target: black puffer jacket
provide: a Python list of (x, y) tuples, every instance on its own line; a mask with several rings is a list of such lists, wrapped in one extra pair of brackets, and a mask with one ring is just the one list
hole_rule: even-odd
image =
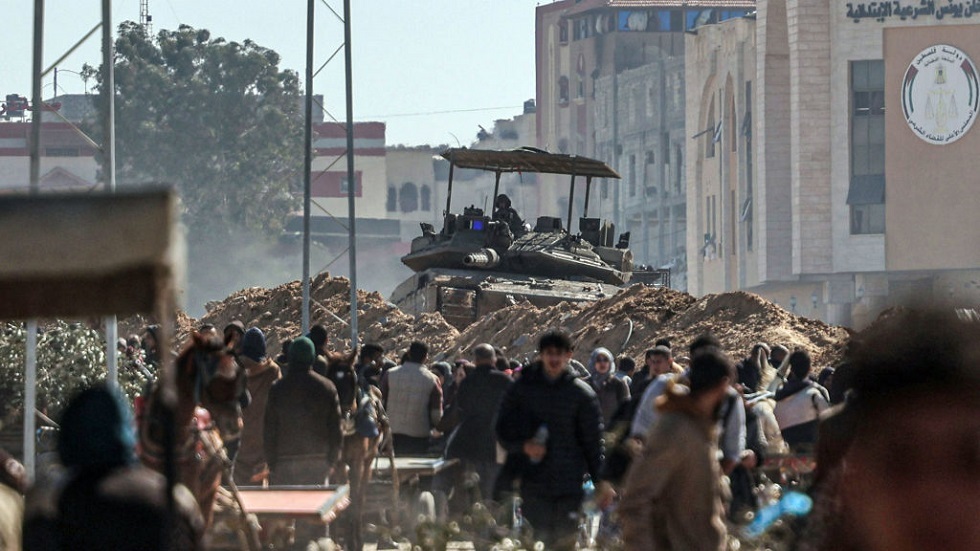
[(581, 495), (584, 474), (590, 474), (593, 480), (598, 480), (602, 457), (602, 420), (597, 396), (587, 382), (577, 379), (567, 370), (555, 381), (548, 380), (540, 366), (532, 366), (525, 370), (520, 379), (509, 388), (503, 399), (498, 416), (497, 435), (503, 445), (511, 452), (519, 452), (526, 440), (532, 437), (542, 423), (548, 428), (547, 454), (541, 463), (528, 466), (521, 475), (523, 491), (539, 496), (556, 497)]
[(494, 461), (496, 457), (496, 440), (493, 433), (494, 423), (502, 397), (512, 383), (505, 374), (488, 365), (480, 365), (461, 382), (456, 398), (455, 411), (458, 416), (459, 424), (451, 435), (447, 450), (447, 457), (478, 461)]

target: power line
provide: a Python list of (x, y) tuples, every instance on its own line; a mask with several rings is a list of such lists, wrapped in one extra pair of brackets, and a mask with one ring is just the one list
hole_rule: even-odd
[(523, 106), (503, 106), (499, 107), (491, 107), (449, 110), (423, 112), (405, 113), (400, 113), (381, 115), (373, 115), (361, 116), (362, 119), (372, 119), (407, 117), (435, 115), (472, 112), (492, 111), (510, 109), (523, 109)]

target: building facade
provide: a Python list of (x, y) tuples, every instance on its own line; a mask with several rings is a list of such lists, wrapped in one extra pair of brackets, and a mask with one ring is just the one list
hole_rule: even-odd
[(631, 249), (636, 263), (658, 268), (671, 267), (672, 286), (686, 290), (686, 203), (684, 167), (685, 119), (684, 56), (682, 51), (660, 53), (658, 61), (598, 79), (596, 86), (596, 158), (607, 160), (623, 177), (619, 182), (602, 181), (594, 198), (600, 217), (614, 221), (620, 232), (631, 232)]
[[(43, 191), (89, 190), (100, 184), (98, 173), (98, 151), (68, 124), (60, 122), (44, 122), (41, 126), (40, 161), (40, 175), (39, 188)], [(0, 122), (0, 192), (27, 191), (30, 187), (30, 140), (31, 124), (27, 122)]]
[[(565, 0), (538, 7), (536, 16), (537, 126), (537, 146), (550, 151), (584, 155), (605, 161), (624, 177), (621, 181), (598, 182), (592, 200), (599, 203), (601, 215), (616, 224), (619, 232), (629, 231), (636, 264), (672, 267), (674, 287), (686, 288), (686, 196), (684, 189), (685, 120), (684, 81), (685, 32), (705, 23), (743, 16), (754, 8), (754, 0)], [(556, 182), (543, 185), (541, 201), (567, 208), (567, 186)], [(576, 212), (583, 212), (584, 187), (576, 192)], [(557, 179), (545, 176), (545, 183)]]
[[(861, 328), (885, 308), (914, 299), (973, 307), (980, 301), (980, 225), (969, 220), (980, 207), (980, 197), (971, 191), (980, 167), (973, 152), (980, 150), (980, 131), (972, 128), (977, 112), (977, 62), (980, 58), (980, 27), (969, 2), (865, 4), (808, 0), (760, 0), (756, 20), (727, 22), (689, 37), (687, 47), (702, 50), (707, 57), (688, 57), (688, 86), (707, 91), (688, 101), (688, 124), (717, 117), (722, 128), (749, 127), (752, 141), (740, 136), (712, 158), (705, 137), (689, 145), (689, 260), (693, 292), (700, 294), (741, 288), (755, 291), (801, 314)], [(728, 101), (727, 79), (733, 80), (734, 106)], [(724, 145), (731, 132), (723, 130), (714, 145)], [(739, 69), (739, 55), (748, 58)]]

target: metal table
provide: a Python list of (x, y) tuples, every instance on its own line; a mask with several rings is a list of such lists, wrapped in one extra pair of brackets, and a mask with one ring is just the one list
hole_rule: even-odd
[[(404, 483), (416, 477), (431, 477), (458, 464), (458, 459), (450, 459), (435, 457), (397, 457), (393, 460), (399, 483)], [(387, 476), (391, 469), (391, 462), (389, 458), (379, 456), (373, 464), (375, 476)]]
[(333, 485), (329, 486), (272, 486), (267, 488), (251, 487), (240, 487), (239, 491), (244, 508), (247, 513), (255, 514), (259, 519), (279, 519), (300, 520), (327, 525), (331, 523), (350, 503), (349, 493), (350, 489), (348, 485)]

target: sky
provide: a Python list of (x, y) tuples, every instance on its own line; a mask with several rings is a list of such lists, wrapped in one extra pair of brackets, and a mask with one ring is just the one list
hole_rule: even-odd
[[(387, 122), (387, 145), (468, 144), (474, 140), (480, 124), (489, 130), (494, 120), (521, 114), (524, 100), (534, 98), (534, 10), (539, 0), (352, 0), (351, 5), (354, 120)], [(249, 39), (282, 55), (281, 66), (305, 74), (306, 1), (275, 2), (264, 0), (148, 0), (154, 31), (186, 24), (234, 42)], [(0, 58), (0, 97), (10, 93), (31, 96), (33, 0), (3, 0), (6, 16), (1, 41), (5, 55)], [(47, 0), (45, 8), (44, 67), (48, 67), (101, 19), (101, 2), (94, 0)], [(325, 95), (325, 108), (338, 119), (346, 117), (343, 51), (314, 79), (314, 93)], [(343, 25), (321, 0), (316, 0), (315, 66), (322, 64), (343, 43)], [(59, 70), (80, 71), (83, 64), (99, 65), (101, 59), (99, 31), (59, 66)], [(113, 1), (113, 22), (139, 19), (139, 0)], [(60, 93), (85, 93), (85, 83), (76, 75), (60, 71), (58, 85)], [(51, 75), (44, 79), (44, 97), (52, 97)], [(326, 0), (342, 16), (343, 0)]]

